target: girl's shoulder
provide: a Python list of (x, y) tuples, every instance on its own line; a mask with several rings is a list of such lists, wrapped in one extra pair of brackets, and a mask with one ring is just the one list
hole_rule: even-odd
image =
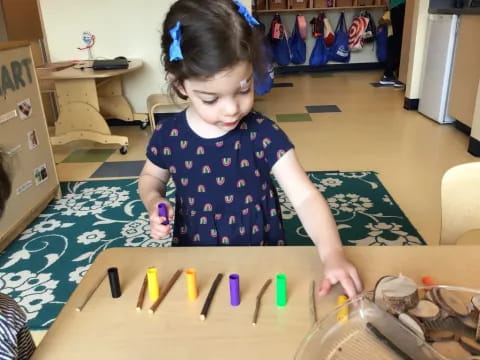
[(157, 121), (155, 129), (155, 132), (164, 133), (169, 132), (172, 130), (177, 130), (184, 127), (185, 111), (182, 111), (178, 113), (168, 114), (162, 115), (162, 118)]
[(259, 131), (270, 131), (274, 130), (279, 131), (280, 129), (276, 123), (272, 120), (259, 112), (251, 111), (245, 118), (244, 124), (245, 124), (244, 128), (248, 128), (248, 130)]

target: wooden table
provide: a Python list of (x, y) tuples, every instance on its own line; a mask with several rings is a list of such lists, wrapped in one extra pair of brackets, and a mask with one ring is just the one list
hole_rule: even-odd
[[(107, 250), (98, 257), (41, 343), (33, 359), (190, 359), (292, 359), (298, 346), (310, 327), (308, 300), (309, 285), (312, 279), (319, 280), (323, 273), (314, 247), (289, 247), (217, 248), (124, 248)], [(419, 282), (422, 276), (429, 275), (440, 283), (480, 288), (480, 257), (477, 246), (413, 247), (349, 247), (344, 250), (360, 270), (368, 290), (372, 288), (381, 275), (402, 273)], [(147, 296), (142, 312), (135, 311), (136, 300), (146, 269), (151, 266), (158, 268), (161, 291), (172, 274), (179, 268), (196, 267), (200, 297), (193, 303), (187, 299), (185, 277), (181, 276), (155, 314), (149, 314), (147, 309), (150, 304)], [(271, 286), (264, 295), (257, 326), (252, 326), (252, 317), (256, 296), (265, 280), (280, 271), (288, 276), (288, 305), (282, 309), (275, 306), (275, 287)], [(110, 266), (118, 266), (123, 294), (118, 300), (111, 297), (108, 280), (104, 281), (81, 312), (74, 311), (92, 287)], [(206, 294), (217, 272), (223, 272), (225, 276), (220, 285), (205, 322), (200, 321), (199, 316)], [(227, 275), (235, 272), (240, 274), (241, 304), (237, 307), (230, 306)], [(320, 317), (331, 310), (342, 289), (335, 287), (330, 295), (316, 301)]]
[(121, 152), (126, 154), (128, 147), (128, 138), (124, 136), (118, 136), (112, 135), (105, 119), (112, 118), (128, 121), (140, 120), (143, 128), (148, 126), (148, 118), (146, 114), (134, 113), (123, 93), (122, 86), (122, 76), (139, 69), (143, 66), (142, 60), (131, 60), (128, 69), (112, 70), (93, 70), (89, 61), (79, 63), (65, 69), (57, 71), (47, 68), (40, 68), (36, 70), (40, 81), (53, 81), (59, 107), (59, 115), (55, 125), (55, 135), (51, 139), (52, 145), (61, 145), (76, 140), (89, 140), (105, 144), (117, 144), (122, 145)]

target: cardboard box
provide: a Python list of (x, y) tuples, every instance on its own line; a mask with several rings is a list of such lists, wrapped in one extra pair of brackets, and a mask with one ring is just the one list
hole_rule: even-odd
[(287, 9), (287, 0), (268, 0), (269, 8), (269, 10), (276, 10)]
[(316, 8), (323, 8), (332, 7), (333, 5), (333, 0), (313, 0), (313, 7)]
[(375, 0), (358, 0), (358, 6), (370, 6), (375, 5)]
[(267, 6), (267, 0), (256, 0), (255, 5), (256, 10), (266, 10)]
[(336, 0), (335, 2), (335, 6), (338, 7), (352, 7), (354, 2), (354, 0)]
[(303, 9), (308, 8), (308, 6), (309, 0), (290, 0), (290, 5), (292, 9)]

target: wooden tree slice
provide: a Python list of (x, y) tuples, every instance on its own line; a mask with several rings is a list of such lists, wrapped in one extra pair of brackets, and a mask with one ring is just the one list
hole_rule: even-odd
[(477, 326), (475, 339), (476, 341), (480, 341), (480, 316), (477, 321)]
[(435, 303), (435, 301), (432, 295), (432, 290), (428, 290), (426, 293), (425, 292), (424, 299), (432, 302)]
[(437, 296), (441, 306), (445, 305), (444, 309), (453, 315), (463, 316), (466, 317), (469, 313), (467, 305), (459, 298), (455, 294), (448, 290), (441, 288), (435, 292), (436, 297)]
[(449, 359), (463, 359), (471, 355), (462, 345), (455, 341), (444, 341), (442, 342), (435, 342), (431, 345), (437, 352)]
[(480, 355), (480, 343), (469, 337), (463, 336), (459, 339), (460, 344), (469, 352), (474, 355)]
[(442, 309), (444, 309), (446, 308), (446, 304), (442, 302), (442, 301), (438, 294), (439, 288), (435, 287), (436, 288), (432, 288), (429, 293), (431, 298), (430, 300), (436, 304)]
[(458, 318), (464, 325), (470, 329), (472, 329), (476, 331), (478, 323), (479, 322), (474, 321), (470, 316), (465, 316), (467, 317), (458, 317)]
[(417, 305), (417, 306), (409, 310), (408, 309), (408, 314), (418, 318), (422, 320), (434, 320), (440, 317), (440, 308), (434, 303), (430, 301), (426, 300), (420, 300)]
[(453, 332), (444, 330), (429, 330), (427, 331), (426, 332), (426, 337), (427, 341), (432, 342), (434, 342), (449, 341), (454, 339), (455, 335)]
[(399, 314), (415, 307), (418, 303), (419, 299), (417, 286), (414, 281), (409, 278), (402, 276), (384, 279), (377, 287), (377, 292), (381, 292), (383, 295), (383, 300), (386, 306), (386, 310), (394, 314)]
[(398, 319), (408, 328), (413, 332), (418, 335), (421, 339), (425, 340), (425, 334), (424, 329), (420, 322), (413, 317), (405, 313), (402, 313), (398, 315)]
[(383, 300), (383, 294), (381, 290), (382, 288), (382, 283), (390, 280), (395, 278), (395, 276), (387, 275), (386, 275), (377, 280), (377, 282), (375, 285), (373, 292), (373, 302), (383, 309), (385, 309), (385, 304)]
[(475, 310), (476, 310), (478, 314), (480, 311), (480, 295), (476, 295), (472, 297), (471, 302), (472, 305), (474, 309)]

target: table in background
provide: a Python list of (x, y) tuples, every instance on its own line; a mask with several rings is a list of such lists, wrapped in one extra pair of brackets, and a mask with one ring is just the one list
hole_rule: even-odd
[(128, 69), (108, 70), (93, 70), (91, 61), (82, 62), (57, 71), (49, 67), (37, 68), (37, 73), (40, 80), (46, 82), (53, 82), (59, 107), (59, 115), (55, 125), (55, 134), (51, 139), (52, 145), (60, 145), (77, 140), (89, 140), (104, 144), (118, 144), (122, 146), (120, 150), (124, 155), (128, 148), (128, 137), (112, 135), (105, 119), (111, 118), (126, 121), (133, 121), (138, 120), (142, 122), (142, 128), (148, 127), (148, 118), (146, 114), (140, 113), (134, 113), (123, 93), (122, 86), (122, 76), (139, 69), (143, 66), (142, 60), (130, 60)]
[[(314, 247), (229, 247), (185, 248), (111, 248), (100, 254), (42, 341), (33, 359), (150, 359), (154, 358), (175, 359), (292, 359), (297, 348), (311, 326), (309, 311), (309, 287), (312, 279), (321, 280), (322, 268)], [(478, 247), (471, 246), (367, 247), (345, 247), (346, 254), (360, 270), (367, 289), (372, 289), (379, 276), (403, 273), (420, 283), (421, 276), (429, 275), (440, 283), (480, 288), (479, 272), (480, 268)], [(147, 295), (142, 312), (135, 311), (137, 297), (146, 269), (151, 266), (158, 267), (160, 292), (177, 268), (196, 268), (200, 296), (194, 303), (187, 300), (185, 276), (181, 276), (154, 315), (147, 313), (150, 302)], [(288, 302), (285, 308), (275, 306), (275, 287), (273, 282), (263, 297), (257, 326), (251, 326), (256, 295), (267, 278), (273, 278), (281, 271), (288, 276)], [(87, 293), (111, 266), (118, 267), (123, 294), (119, 299), (111, 299), (108, 279), (104, 281), (81, 312), (76, 312), (75, 307), (81, 304)], [(206, 320), (200, 321), (199, 314), (210, 285), (218, 272), (223, 272), (225, 276), (219, 286)], [(229, 305), (228, 273), (240, 274), (241, 304), (237, 308)], [(316, 299), (319, 317), (332, 310), (341, 289), (337, 286), (328, 296)]]

